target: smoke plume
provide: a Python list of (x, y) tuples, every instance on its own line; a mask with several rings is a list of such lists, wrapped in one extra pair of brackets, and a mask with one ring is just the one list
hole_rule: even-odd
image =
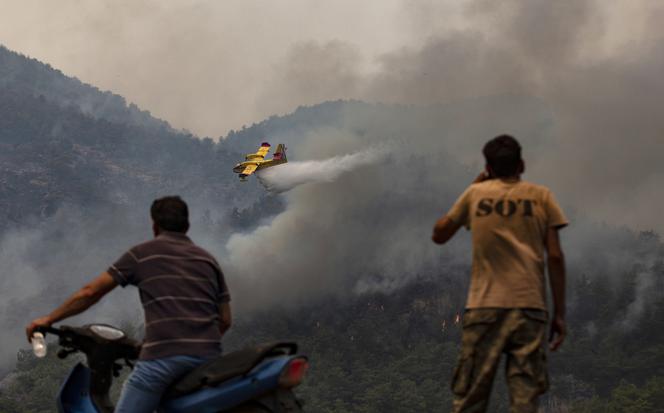
[(362, 166), (372, 164), (385, 158), (387, 152), (383, 149), (373, 149), (365, 151), (349, 154), (318, 161), (317, 160), (296, 162), (291, 162), (275, 167), (268, 168), (258, 172), (257, 175), (262, 185), (268, 190), (272, 192), (279, 193), (285, 192), (303, 184), (317, 182), (331, 182), (335, 180), (342, 174), (353, 170)]

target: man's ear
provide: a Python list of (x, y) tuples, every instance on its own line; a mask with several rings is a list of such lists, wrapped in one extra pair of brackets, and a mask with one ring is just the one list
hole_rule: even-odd
[(524, 173), (525, 171), (525, 161), (523, 160), (521, 160), (519, 165), (518, 172), (519, 175)]
[(160, 230), (156, 223), (153, 220), (152, 227), (153, 233), (155, 237), (159, 235), (160, 231)]

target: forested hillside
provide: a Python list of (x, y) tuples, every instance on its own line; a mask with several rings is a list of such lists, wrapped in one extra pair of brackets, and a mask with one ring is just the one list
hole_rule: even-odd
[[(114, 95), (67, 77), (48, 66), (0, 47), (0, 329), (0, 412), (54, 412), (53, 396), (68, 367), (51, 353), (45, 360), (35, 359), (25, 348), (21, 330), (32, 316), (39, 316), (131, 245), (148, 237), (147, 206), (157, 196), (178, 193), (192, 205), (192, 237), (218, 255), (236, 291), (237, 320), (224, 345), (227, 350), (270, 339), (295, 339), (311, 360), (310, 374), (299, 392), (310, 412), (421, 412), (448, 411), (450, 402), (449, 381), (456, 358), (469, 266), (465, 236), (441, 252), (429, 243), (430, 226), (477, 172), (476, 149), (491, 132), (511, 130), (524, 139), (533, 158), (542, 159), (551, 143), (553, 118), (542, 101), (529, 97), (499, 96), (444, 105), (417, 107), (331, 101), (234, 130), (218, 143), (177, 131)], [(551, 355), (552, 389), (543, 402), (546, 412), (663, 412), (664, 401), (664, 247), (658, 234), (592, 222), (582, 211), (572, 211), (573, 225), (563, 234), (569, 260), (569, 337), (561, 352)], [(239, 183), (231, 167), (263, 140), (287, 143), (290, 161), (318, 159), (379, 148), (389, 153), (378, 163), (343, 175), (335, 182), (321, 182), (281, 195), (267, 193), (257, 182)], [(99, 305), (90, 317), (140, 331), (140, 312), (123, 289)], [(238, 240), (259, 244), (260, 255), (248, 255), (266, 270), (258, 277), (235, 264), (247, 258), (236, 249)], [(491, 411), (506, 412), (505, 387), (499, 380)], [(292, 269), (282, 262), (293, 263), (304, 272), (291, 278), (271, 278), (271, 271)], [(308, 253), (314, 256), (313, 264), (301, 258)]]
[[(92, 117), (81, 112), (72, 106), (64, 107), (47, 99), (42, 95), (34, 97), (8, 85), (1, 91), (0, 112), (0, 168), (2, 172), (0, 194), (2, 209), (1, 226), (19, 225), (34, 216), (45, 218), (51, 215), (64, 203), (87, 207), (99, 206), (106, 203), (113, 205), (140, 205), (154, 193), (185, 192), (192, 182), (202, 183), (207, 193), (195, 195), (211, 200), (219, 199), (217, 194), (226, 193), (235, 182), (219, 170), (237, 158), (237, 154), (219, 150), (210, 139), (204, 140), (176, 133), (169, 130), (135, 126)], [(218, 173), (219, 179), (212, 178)]]

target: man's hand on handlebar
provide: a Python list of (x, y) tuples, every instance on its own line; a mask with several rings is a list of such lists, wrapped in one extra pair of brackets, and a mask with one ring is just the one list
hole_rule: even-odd
[(50, 327), (53, 323), (48, 315), (44, 317), (41, 317), (34, 320), (26, 327), (26, 334), (29, 342), (31, 342), (32, 337), (35, 331), (39, 327)]

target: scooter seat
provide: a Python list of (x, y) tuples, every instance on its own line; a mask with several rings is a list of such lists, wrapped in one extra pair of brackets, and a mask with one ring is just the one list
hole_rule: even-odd
[(296, 354), (298, 346), (294, 343), (282, 342), (273, 342), (233, 352), (207, 362), (188, 373), (172, 385), (166, 393), (165, 397), (170, 399), (186, 395), (194, 392), (204, 387), (214, 387), (232, 378), (246, 374), (265, 358), (273, 356)]

